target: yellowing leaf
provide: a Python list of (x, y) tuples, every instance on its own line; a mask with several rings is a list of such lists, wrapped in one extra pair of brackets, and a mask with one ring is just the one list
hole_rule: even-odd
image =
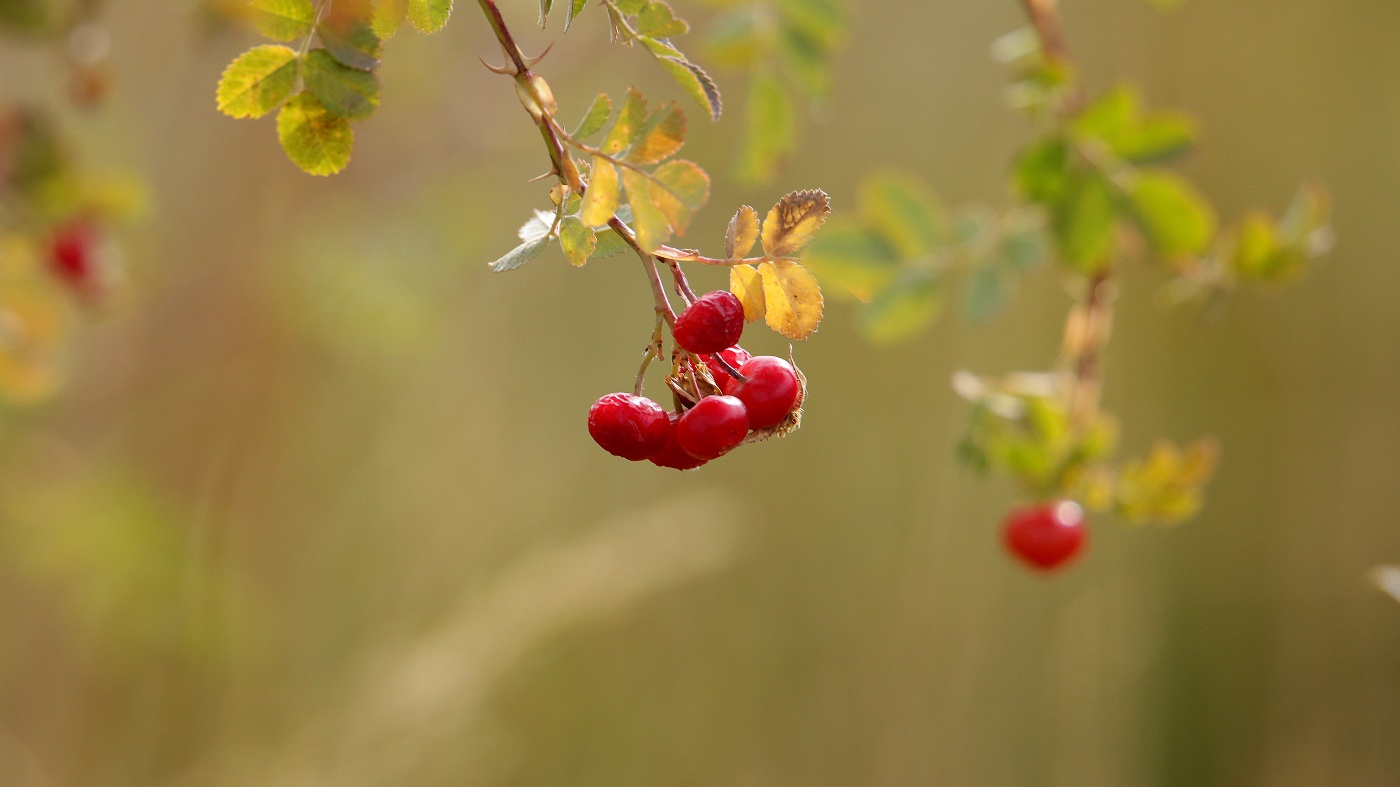
[[(697, 165), (691, 162), (676, 160), (658, 167), (651, 175), (652, 183), (651, 193), (653, 201), (678, 236), (684, 234), (694, 213), (708, 200), (710, 182), (708, 175)], [(632, 206), (636, 210), (635, 199)]]
[(408, 7), (408, 0), (375, 0), (371, 25), (373, 31), (380, 39), (387, 39), (395, 35), (401, 25), (406, 18)]
[(756, 268), (750, 265), (735, 265), (730, 267), (730, 290), (743, 304), (746, 321), (755, 321), (764, 317), (766, 313), (766, 303), (762, 276)]
[(353, 148), (354, 136), (348, 120), (330, 113), (307, 91), (295, 96), (283, 106), (277, 121), (279, 139), (289, 158), (300, 168), (310, 174), (323, 176), (338, 173), (348, 165)]
[(627, 154), (626, 160), (634, 164), (645, 165), (661, 162), (675, 153), (683, 146), (686, 129), (684, 114), (675, 103), (671, 102), (655, 111), (637, 137)]
[(765, 254), (770, 257), (792, 257), (802, 250), (824, 223), (830, 212), (829, 197), (821, 190), (806, 190), (789, 193), (770, 210), (763, 224), (761, 237)]
[(750, 206), (744, 205), (736, 213), (730, 222), (726, 233), (725, 250), (727, 258), (732, 260), (744, 258), (754, 246), (758, 239), (760, 228), (757, 212)]
[(373, 73), (348, 67), (339, 61), (324, 49), (311, 50), (306, 57), (304, 79), (306, 87), (323, 107), (335, 115), (353, 120), (364, 119), (373, 114), (380, 104), (380, 88), (377, 76)]
[(379, 67), (382, 47), (380, 37), (372, 30), (373, 12), (367, 7), (342, 2), (336, 2), (330, 13), (317, 27), (317, 35), (323, 47), (338, 61), (348, 67), (364, 71)]
[(434, 33), (441, 29), (447, 22), (453, 8), (453, 0), (407, 0), (407, 19), (415, 28), (424, 33)]
[(278, 41), (292, 41), (309, 35), (316, 21), (316, 12), (311, 0), (251, 0), (251, 14), (254, 25), (268, 38)]
[(260, 117), (272, 111), (289, 97), (294, 90), (298, 73), (298, 61), (296, 52), (288, 47), (276, 45), (265, 45), (253, 48), (236, 58), (223, 73), (217, 89), (217, 102), (220, 112), (235, 118), (247, 118)]
[(658, 206), (653, 195), (652, 182), (646, 174), (632, 169), (622, 169), (622, 178), (633, 213), (633, 227), (636, 234), (638, 244), (645, 252), (652, 253), (669, 239), (672, 233), (672, 223)]
[(597, 245), (597, 238), (592, 228), (576, 217), (566, 217), (563, 221), (560, 233), (561, 248), (571, 264), (577, 267), (585, 264), (594, 251)]
[(637, 29), (640, 35), (656, 38), (667, 38), (684, 34), (690, 31), (689, 25), (685, 21), (676, 18), (670, 6), (660, 0), (654, 0), (643, 7), (638, 17), (638, 24)]
[(589, 227), (598, 227), (607, 223), (617, 211), (620, 194), (619, 174), (615, 166), (604, 158), (596, 156), (592, 159), (591, 180), (585, 193), (580, 213), (580, 220)]
[(601, 148), (602, 152), (609, 155), (615, 155), (630, 147), (640, 131), (646, 117), (645, 101), (635, 89), (629, 89), (625, 100)]
[(783, 260), (761, 263), (757, 268), (762, 277), (765, 300), (766, 321), (771, 328), (784, 336), (797, 341), (804, 340), (817, 330), (822, 319), (824, 306), (819, 284), (814, 276), (799, 263)]

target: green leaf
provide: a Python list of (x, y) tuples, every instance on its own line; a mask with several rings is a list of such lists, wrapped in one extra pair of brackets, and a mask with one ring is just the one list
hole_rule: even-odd
[(546, 236), (527, 241), (518, 246), (494, 262), (489, 264), (492, 272), (502, 272), (516, 269), (539, 256), (552, 239)]
[(614, 4), (623, 14), (630, 15), (636, 15), (640, 13), (647, 4), (647, 0), (615, 0)]
[(610, 228), (599, 231), (595, 230), (596, 245), (590, 259), (603, 259), (627, 251), (631, 248), (623, 238)]
[(860, 202), (862, 217), (866, 225), (885, 238), (903, 259), (912, 259), (922, 256), (947, 243), (951, 232), (950, 220), (942, 203), (924, 184), (906, 174), (889, 172), (875, 175), (867, 179), (861, 191)]
[(908, 269), (892, 284), (876, 296), (861, 314), (858, 327), (871, 342), (882, 344), (894, 343), (914, 336), (932, 322), (941, 309), (943, 297), (943, 280), (933, 272), (925, 269)]
[(1055, 136), (1044, 139), (1032, 144), (1018, 156), (1014, 166), (1013, 181), (1018, 191), (1031, 202), (1047, 203), (1054, 199), (1065, 187), (1070, 164), (1069, 147), (1063, 138)]
[(552, 0), (540, 0), (539, 5), (539, 18), (538, 23), (541, 28), (545, 27), (547, 23), (547, 19), (549, 14), (552, 9)]
[(1006, 289), (1002, 275), (994, 265), (983, 265), (976, 269), (971, 278), (965, 308), (967, 319), (978, 322), (988, 320), (1000, 311), (1006, 301)]
[(803, 261), (825, 282), (863, 302), (869, 302), (877, 292), (890, 285), (898, 274), (897, 255), (884, 239), (848, 221), (834, 221), (814, 239), (803, 255)]
[(283, 106), (277, 121), (279, 139), (287, 155), (299, 168), (310, 174), (322, 176), (338, 173), (348, 165), (353, 150), (354, 136), (349, 121), (328, 111), (308, 92), (301, 92)]
[(298, 74), (298, 60), (296, 52), (287, 47), (278, 45), (262, 45), (247, 51), (234, 60), (223, 73), (217, 89), (217, 104), (220, 111), (233, 118), (257, 118), (270, 113), (290, 97), (295, 88)]
[(757, 8), (743, 4), (731, 12), (714, 18), (707, 24), (706, 49), (709, 61), (723, 67), (748, 70), (759, 58), (766, 45), (763, 35), (760, 31), (760, 15)]
[(443, 28), (448, 20), (453, 8), (453, 0), (408, 0), (407, 19), (418, 31), (425, 33), (434, 33)]
[(349, 68), (367, 71), (377, 68), (380, 64), (381, 40), (365, 20), (355, 17), (347, 13), (335, 14), (323, 21), (317, 28), (317, 35), (323, 47), (338, 61)]
[(751, 81), (748, 102), (748, 122), (739, 165), (739, 177), (751, 182), (760, 182), (771, 180), (781, 159), (791, 151), (796, 137), (796, 109), (786, 91), (770, 71), (760, 70), (755, 73)]
[(1039, 267), (1046, 259), (1048, 250), (1043, 228), (1037, 224), (1033, 226), (1025, 224), (1015, 225), (1005, 229), (995, 252), (1000, 263), (1015, 271), (1023, 272)]
[(336, 115), (352, 120), (366, 119), (375, 112), (380, 102), (380, 89), (378, 79), (374, 73), (362, 71), (345, 66), (323, 49), (316, 49), (308, 53), (305, 63), (305, 83), (307, 88), (326, 109)]
[(619, 111), (600, 149), (606, 155), (616, 155), (629, 148), (636, 139), (647, 117), (645, 101), (635, 89), (629, 89), (623, 105)]
[(654, 170), (651, 176), (653, 183), (651, 190), (652, 201), (665, 217), (677, 235), (684, 235), (692, 217), (706, 202), (709, 196), (710, 178), (698, 165), (688, 161), (675, 160), (667, 163)]
[(566, 8), (566, 16), (564, 26), (565, 33), (567, 32), (572, 23), (573, 19), (581, 12), (586, 5), (587, 0), (570, 0), (569, 4)]
[(1168, 258), (1203, 254), (1215, 238), (1216, 220), (1213, 209), (1191, 184), (1172, 172), (1161, 170), (1142, 170), (1133, 181), (1129, 195), (1133, 215), (1144, 235), (1156, 253)]
[(637, 30), (639, 34), (649, 37), (662, 39), (684, 34), (690, 31), (689, 25), (685, 21), (676, 18), (670, 6), (661, 0), (653, 0), (641, 9), (638, 19)]
[(606, 124), (611, 114), (611, 100), (607, 93), (598, 93), (581, 122), (572, 133), (573, 138), (581, 140), (591, 136), (601, 130)]
[(683, 58), (661, 57), (657, 59), (673, 79), (687, 94), (707, 111), (713, 121), (718, 121), (722, 115), (723, 105), (721, 94), (713, 79), (699, 66)]
[(1106, 264), (1113, 245), (1113, 233), (1116, 223), (1116, 210), (1108, 184), (1098, 175), (1091, 173), (1079, 173), (1067, 183), (1066, 189), (1051, 206), (1052, 229), (1064, 262), (1086, 276), (1096, 272)]
[(570, 216), (563, 219), (560, 232), (560, 241), (563, 252), (571, 264), (576, 267), (584, 265), (596, 249), (598, 241), (593, 229), (576, 217)]
[(1165, 160), (1189, 148), (1196, 134), (1194, 121), (1183, 114), (1163, 112), (1145, 115), (1140, 95), (1135, 87), (1125, 85), (1107, 93), (1092, 104), (1075, 119), (1073, 129), (1077, 135), (1098, 138), (1117, 156), (1132, 163), (1143, 163)]
[(267, 37), (276, 41), (291, 41), (303, 38), (309, 35), (316, 21), (316, 12), (311, 0), (251, 0), (252, 22)]

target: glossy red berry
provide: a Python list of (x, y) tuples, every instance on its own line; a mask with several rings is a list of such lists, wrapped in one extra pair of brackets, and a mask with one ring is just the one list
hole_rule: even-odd
[(677, 431), (675, 427), (681, 416), (671, 413), (670, 418), (671, 428), (669, 437), (664, 447), (656, 454), (648, 458), (650, 462), (658, 466), (680, 470), (690, 470), (706, 464), (706, 460), (696, 458), (687, 453), (680, 445), (677, 439)]
[(743, 365), (749, 361), (752, 355), (738, 345), (702, 357), (717, 385), (724, 394), (733, 395), (733, 389), (739, 384), (715, 359), (715, 355), (722, 356), (729, 365), (736, 370), (741, 369)]
[(1003, 538), (1006, 548), (1015, 556), (1033, 568), (1048, 571), (1061, 566), (1082, 551), (1087, 540), (1087, 529), (1082, 508), (1072, 501), (1063, 500), (1019, 509), (1008, 515), (1003, 525)]
[(733, 387), (732, 394), (744, 403), (749, 415), (751, 429), (766, 429), (777, 425), (786, 419), (796, 405), (800, 390), (800, 384), (796, 372), (788, 362), (775, 356), (757, 356), (745, 363), (739, 370), (747, 380)]
[(672, 428), (669, 414), (657, 403), (644, 397), (626, 393), (612, 393), (598, 399), (590, 409), (588, 419), (588, 432), (600, 446), (610, 453), (634, 461), (647, 459), (663, 449), (671, 435)]
[(673, 331), (674, 339), (683, 349), (700, 354), (719, 352), (736, 344), (741, 337), (744, 325), (743, 306), (736, 296), (726, 291), (714, 291), (706, 294), (694, 302), (677, 318)]
[(689, 454), (699, 459), (710, 460), (721, 456), (740, 444), (749, 432), (749, 419), (743, 403), (733, 396), (712, 396), (704, 398), (681, 417), (676, 426), (676, 436), (681, 447)]

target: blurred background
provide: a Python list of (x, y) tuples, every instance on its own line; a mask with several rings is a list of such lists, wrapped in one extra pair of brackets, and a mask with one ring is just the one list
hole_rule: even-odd
[[(111, 95), (99, 113), (61, 112), (88, 162), (135, 170), (151, 192), (147, 221), (121, 235), (130, 277), (123, 298), (79, 330), (59, 393), (40, 407), (7, 410), (0, 431), (0, 785), (436, 785), (813, 787), (820, 785), (1400, 785), (1400, 606), (1366, 582), (1372, 565), (1400, 560), (1400, 221), (1400, 6), (1390, 0), (1192, 0), (1166, 15), (1136, 0), (1066, 0), (1067, 35), (1093, 90), (1138, 80), (1150, 102), (1197, 113), (1205, 134), (1186, 168), (1228, 217), (1254, 207), (1280, 210), (1304, 177), (1326, 182), (1336, 199), (1337, 250), (1299, 283), (1238, 297), (1215, 322), (1155, 305), (1158, 270), (1128, 269), (1109, 358), (1106, 405), (1122, 418), (1124, 453), (1141, 455), (1156, 437), (1219, 436), (1225, 453), (1202, 516), (1179, 528), (1127, 528), (1097, 520), (1087, 558), (1051, 579), (1030, 575), (1001, 552), (996, 525), (1019, 497), (1010, 482), (977, 479), (954, 460), (969, 409), (947, 385), (953, 370), (1042, 369), (1054, 359), (1069, 295), (1052, 269), (1023, 281), (1012, 309), (991, 325), (966, 327), (950, 313), (915, 342), (877, 349), (859, 338), (846, 305), (832, 304), (821, 333), (795, 351), (812, 384), (802, 431), (685, 475), (609, 458), (586, 436), (585, 411), (599, 394), (628, 387), (653, 320), (644, 276), (623, 256), (571, 269), (556, 249), (510, 275), (487, 272), (544, 196), (542, 149), (508, 82), (480, 67), (499, 52), (470, 2), (437, 37), (402, 33), (386, 47), (383, 109), (359, 130), (354, 163), (332, 180), (305, 176), (284, 159), (270, 121), (231, 121), (215, 111), (214, 87), (225, 64), (258, 37), (215, 24), (194, 0), (111, 0)], [(717, 186), (686, 240), (714, 250), (736, 205), (767, 206), (792, 188), (825, 187), (840, 212), (868, 171), (889, 165), (918, 173), (953, 203), (1003, 201), (1008, 161), (1028, 130), (1003, 104), (1008, 74), (988, 57), (989, 42), (1022, 23), (1013, 1), (852, 2), (852, 34), (831, 96), (772, 185), (745, 187), (723, 174), (734, 158), (738, 115), (711, 126), (693, 108), (688, 156), (713, 173)], [(570, 119), (599, 91), (677, 95), (642, 52), (609, 47), (602, 13), (590, 7), (541, 67)], [(62, 103), (63, 77), (46, 49), (7, 40), (0, 48), (0, 100)], [(531, 53), (561, 36), (534, 28), (535, 2), (506, 0), (501, 7)], [(787, 354), (777, 335), (752, 329), (750, 350)], [(736, 109), (743, 82), (717, 71)], [(708, 10), (680, 1), (676, 8), (702, 25)], [(723, 287), (722, 274), (698, 271), (696, 286)]]

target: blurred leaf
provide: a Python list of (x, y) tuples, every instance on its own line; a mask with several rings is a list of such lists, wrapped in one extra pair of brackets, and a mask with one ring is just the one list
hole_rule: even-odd
[(1067, 182), (1065, 189), (1050, 206), (1053, 231), (1064, 262), (1075, 270), (1086, 275), (1091, 275), (1108, 263), (1113, 244), (1113, 237), (1116, 221), (1116, 210), (1108, 185), (1101, 176), (1091, 173), (1079, 173)]
[(731, 260), (735, 260), (745, 258), (753, 248), (758, 239), (760, 231), (760, 225), (757, 211), (750, 206), (746, 205), (740, 207), (731, 220), (726, 231), (725, 249), (726, 257)]
[[(349, 68), (368, 71), (378, 67), (382, 48), (380, 38), (366, 20), (347, 12), (339, 13), (333, 12), (317, 27), (317, 35), (324, 49), (339, 62)], [(337, 9), (345, 7), (337, 5)]]
[(736, 68), (747, 68), (755, 62), (766, 44), (762, 38), (758, 18), (761, 14), (759, 7), (739, 4), (734, 11), (719, 16), (710, 23), (706, 41), (708, 60), (722, 66)]
[(861, 315), (859, 326), (863, 334), (872, 342), (883, 344), (898, 342), (914, 336), (932, 322), (941, 309), (943, 298), (943, 279), (928, 269), (906, 269), (895, 281), (875, 296)]
[(493, 272), (502, 272), (516, 269), (539, 256), (551, 240), (546, 236), (527, 241), (518, 246), (494, 262), (489, 264)]
[(1033, 144), (1018, 156), (1014, 166), (1013, 179), (1017, 189), (1027, 200), (1044, 204), (1056, 199), (1065, 186), (1068, 176), (1070, 162), (1068, 145), (1063, 138), (1051, 137)]
[(796, 110), (786, 91), (770, 71), (760, 70), (754, 74), (750, 85), (747, 110), (748, 120), (739, 167), (739, 176), (751, 182), (771, 180), (781, 159), (789, 153), (795, 143), (796, 129)]
[(829, 285), (848, 292), (861, 302), (869, 302), (877, 292), (890, 285), (898, 274), (897, 255), (885, 240), (848, 221), (835, 221), (816, 237), (803, 255), (803, 261)]
[(415, 28), (424, 33), (434, 33), (443, 28), (448, 20), (453, 8), (453, 0), (407, 0), (407, 19)]
[(967, 318), (974, 321), (985, 321), (998, 314), (1006, 302), (1006, 288), (1001, 274), (994, 265), (982, 265), (974, 271), (970, 280), (965, 309)]
[(328, 111), (308, 92), (301, 92), (286, 103), (279, 114), (277, 123), (279, 139), (289, 158), (300, 168), (310, 174), (324, 176), (340, 172), (348, 165), (353, 150), (354, 134), (347, 120)]
[(277, 45), (262, 45), (247, 51), (234, 60), (223, 72), (217, 90), (217, 104), (220, 111), (233, 118), (252, 118), (261, 117), (273, 111), (291, 96), (297, 82), (299, 62), (296, 52), (288, 47)]
[(1203, 254), (1215, 238), (1216, 223), (1214, 210), (1192, 185), (1180, 176), (1166, 170), (1142, 170), (1133, 179), (1129, 194), (1133, 214), (1155, 252), (1169, 259), (1184, 256)]
[(688, 33), (690, 28), (686, 22), (675, 17), (672, 8), (661, 0), (653, 0), (643, 7), (638, 16), (638, 31), (641, 35), (656, 38), (667, 38)]
[(1188, 149), (1196, 136), (1195, 122), (1185, 115), (1162, 112), (1144, 115), (1140, 94), (1135, 87), (1126, 85), (1107, 93), (1092, 104), (1075, 119), (1073, 126), (1076, 134), (1100, 139), (1116, 156), (1133, 163), (1147, 163), (1165, 160)]
[(1018, 272), (1024, 272), (1038, 267), (1043, 264), (1048, 254), (1047, 244), (1043, 228), (1024, 224), (1007, 229), (1003, 234), (996, 251), (999, 260), (1008, 267)]
[(311, 32), (316, 20), (316, 12), (311, 0), (251, 0), (252, 18), (254, 25), (267, 37), (276, 41), (292, 41), (307, 37)]
[(751, 322), (763, 318), (766, 313), (766, 300), (763, 286), (763, 278), (756, 267), (749, 265), (735, 265), (730, 267), (730, 290), (744, 305), (745, 320)]
[(798, 255), (823, 225), (831, 211), (829, 199), (825, 192), (818, 190), (805, 190), (788, 193), (769, 211), (763, 223), (761, 237), (765, 255), (769, 257), (786, 257)]
[(587, 225), (576, 217), (567, 217), (562, 221), (560, 236), (561, 248), (571, 264), (576, 267), (584, 265), (593, 254), (596, 249), (598, 241), (594, 231)]
[[(688, 161), (674, 160), (659, 167), (650, 175), (653, 182), (650, 192), (652, 201), (664, 216), (676, 235), (684, 235), (694, 213), (700, 209), (708, 199), (710, 184), (709, 176), (697, 165)], [(633, 199), (634, 212), (637, 207)]]
[(375, 74), (346, 66), (324, 49), (315, 49), (308, 53), (305, 61), (304, 80), (307, 88), (321, 105), (335, 115), (352, 120), (360, 120), (370, 117), (378, 108), (380, 101), (380, 88), (378, 78)]
[(583, 140), (602, 130), (611, 115), (611, 100), (607, 93), (599, 93), (595, 98), (584, 117), (572, 133), (574, 139)]
[(766, 321), (771, 328), (784, 336), (797, 341), (804, 340), (817, 330), (822, 319), (824, 306), (819, 284), (814, 276), (802, 265), (786, 260), (764, 262), (757, 267), (763, 282)]
[(1202, 488), (1214, 473), (1219, 451), (1217, 444), (1210, 440), (1199, 440), (1182, 450), (1166, 441), (1158, 441), (1145, 459), (1129, 462), (1120, 473), (1116, 490), (1116, 507), (1120, 516), (1131, 522), (1153, 521), (1175, 523), (1193, 517), (1201, 507)]
[(634, 216), (633, 226), (639, 246), (648, 253), (653, 253), (671, 237), (671, 222), (658, 206), (653, 196), (651, 179), (645, 174), (632, 169), (623, 169), (621, 175)]
[(381, 39), (388, 39), (395, 35), (406, 18), (408, 9), (408, 0), (375, 0), (371, 24), (372, 31)]
[(871, 176), (863, 184), (860, 196), (861, 215), (866, 225), (886, 240), (902, 259), (918, 258), (946, 243), (951, 233), (949, 218), (940, 200), (919, 181), (903, 173), (886, 172)]
[(621, 186), (617, 169), (611, 162), (599, 156), (594, 156), (591, 166), (591, 180), (585, 193), (580, 214), (581, 220), (590, 227), (598, 227), (607, 223), (615, 215), (619, 203)]

